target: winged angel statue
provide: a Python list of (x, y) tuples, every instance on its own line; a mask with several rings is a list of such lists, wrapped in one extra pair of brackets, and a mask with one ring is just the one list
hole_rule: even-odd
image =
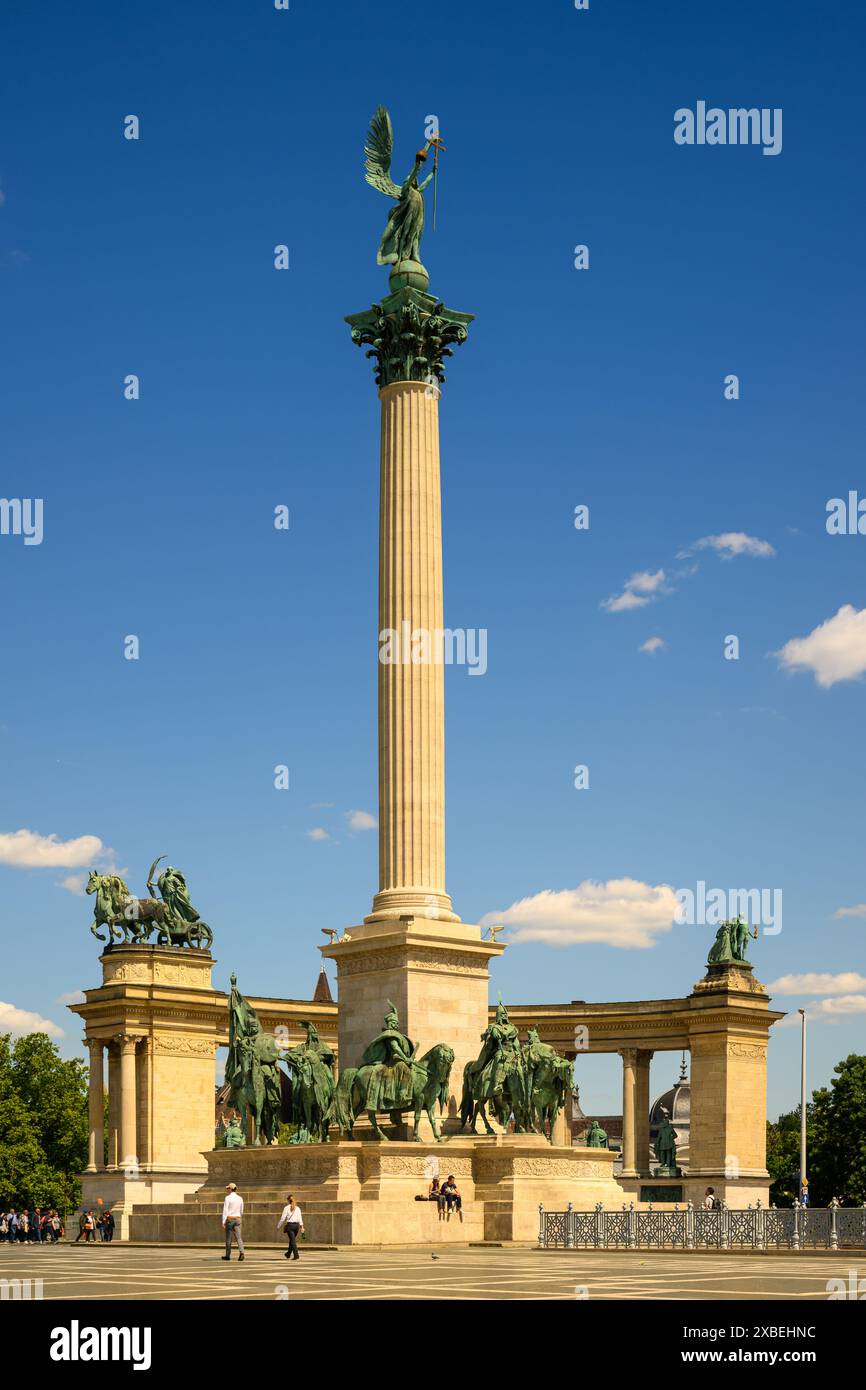
[(384, 265), (409, 260), (420, 264), (420, 243), (424, 225), (424, 205), (423, 192), (433, 177), (432, 173), (419, 184), (418, 178), (434, 140), (428, 140), (423, 149), (417, 152), (414, 166), (402, 184), (397, 186), (390, 175), (393, 147), (393, 131), (390, 116), (386, 108), (379, 106), (372, 119), (365, 147), (365, 178), (370, 185), (397, 201), (389, 216), (377, 254), (377, 264)]

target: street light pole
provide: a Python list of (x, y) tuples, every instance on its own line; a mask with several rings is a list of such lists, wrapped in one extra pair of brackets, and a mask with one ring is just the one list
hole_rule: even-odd
[(802, 1197), (803, 1185), (807, 1181), (806, 1114), (806, 1012), (802, 1008), (798, 1010), (801, 1016), (801, 1102), (800, 1153), (800, 1198)]

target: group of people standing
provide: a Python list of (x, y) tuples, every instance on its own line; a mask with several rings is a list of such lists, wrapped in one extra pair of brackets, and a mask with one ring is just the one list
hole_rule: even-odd
[(65, 1233), (64, 1223), (56, 1209), (44, 1209), (37, 1207), (32, 1209), (17, 1211), (14, 1207), (0, 1212), (0, 1240), (9, 1243), (57, 1243)]
[(104, 1210), (96, 1213), (92, 1210), (83, 1210), (79, 1217), (79, 1229), (74, 1244), (82, 1240), (86, 1243), (95, 1243), (97, 1239), (105, 1243), (110, 1243), (113, 1238), (115, 1227), (115, 1220), (111, 1210)]

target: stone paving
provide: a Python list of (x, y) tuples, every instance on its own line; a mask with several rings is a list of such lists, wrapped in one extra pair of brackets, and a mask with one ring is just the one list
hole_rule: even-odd
[(647, 1300), (827, 1300), (827, 1280), (847, 1277), (852, 1266), (866, 1267), (862, 1252), (838, 1252), (834, 1254), (732, 1255), (630, 1252), (545, 1252), (524, 1248), (360, 1249), (304, 1249), (298, 1262), (287, 1262), (278, 1248), (249, 1249), (244, 1263), (222, 1264), (217, 1248), (142, 1247), (116, 1245), (0, 1247), (0, 1279), (42, 1279), (43, 1298), (110, 1301), (129, 1299), (213, 1300), (266, 1299), (383, 1300), (525, 1300), (624, 1299)]

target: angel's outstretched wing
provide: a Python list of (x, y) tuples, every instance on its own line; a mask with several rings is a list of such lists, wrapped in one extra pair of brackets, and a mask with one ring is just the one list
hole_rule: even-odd
[(372, 186), (390, 197), (399, 198), (401, 194), (401, 188), (392, 180), (390, 173), (393, 145), (393, 132), (390, 117), (386, 108), (379, 106), (372, 119), (365, 147), (365, 180)]

